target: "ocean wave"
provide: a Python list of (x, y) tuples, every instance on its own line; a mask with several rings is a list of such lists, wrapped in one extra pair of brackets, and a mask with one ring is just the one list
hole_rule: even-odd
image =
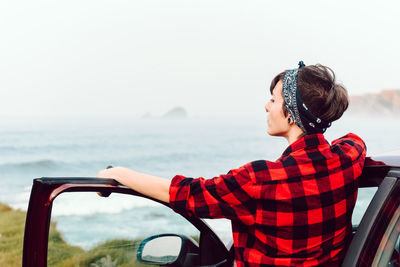
[[(144, 208), (147, 210), (156, 207), (161, 207), (162, 205), (154, 201), (140, 197), (120, 194), (111, 194), (109, 197), (105, 198), (98, 196), (97, 193), (91, 192), (75, 192), (72, 194), (68, 193), (62, 194), (53, 201), (52, 210), (52, 217), (74, 216), (83, 217), (101, 214), (118, 214), (125, 211), (137, 208)], [(30, 194), (30, 190), (26, 190), (25, 192), (16, 194), (9, 197), (13, 197), (7, 202), (15, 209), (27, 211)], [(151, 214), (155, 217), (163, 217), (157, 213)]]
[(91, 192), (85, 192), (79, 193), (75, 192), (72, 194), (66, 193), (61, 195), (54, 200), (52, 211), (53, 216), (90, 216), (96, 214), (117, 214), (134, 208), (151, 207), (157, 207), (162, 205), (158, 203), (144, 198), (121, 194), (111, 194), (109, 197), (105, 198), (98, 196), (97, 193)]
[(61, 170), (68, 169), (66, 170), (87, 169), (93, 168), (96, 170), (106, 167), (111, 162), (117, 162), (116, 160), (112, 161), (100, 160), (82, 159), (74, 157), (76, 158), (68, 158), (67, 160), (51, 159), (37, 159), (20, 161), (16, 160), (11, 160), (4, 162), (0, 162), (0, 170), (4, 170), (6, 171), (18, 169), (22, 171), (27, 170), (32, 171), (33, 169), (36, 173), (38, 171), (49, 170)]
[(39, 160), (28, 161), (20, 162), (9, 162), (0, 164), (0, 168), (15, 168), (30, 169), (35, 168), (44, 169), (55, 168), (65, 164), (64, 162), (52, 160), (50, 159), (41, 159)]
[[(61, 151), (63, 150), (68, 151), (72, 150), (76, 151), (77, 150), (92, 149), (98, 146), (96, 143), (92, 143), (89, 141), (83, 140), (79, 140), (76, 142), (69, 142), (63, 141), (57, 142), (53, 141), (53, 143), (46, 143), (40, 144), (42, 143), (28, 142), (20, 143), (12, 145), (8, 144), (0, 144), (0, 152), (4, 152), (11, 151), (9, 152), (18, 151)], [(19, 139), (18, 142), (22, 142)], [(14, 141), (9, 141), (12, 142)]]

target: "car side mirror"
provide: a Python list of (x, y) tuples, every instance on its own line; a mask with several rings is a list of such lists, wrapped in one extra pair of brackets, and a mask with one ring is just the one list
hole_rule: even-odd
[(180, 266), (193, 266), (197, 265), (199, 250), (198, 246), (194, 240), (186, 236), (173, 234), (163, 234), (152, 236), (142, 241), (139, 246), (137, 252), (137, 260), (142, 263), (146, 264)]

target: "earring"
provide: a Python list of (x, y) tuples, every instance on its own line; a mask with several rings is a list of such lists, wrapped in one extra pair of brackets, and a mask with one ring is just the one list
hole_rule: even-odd
[(291, 118), (288, 118), (288, 122), (290, 125), (291, 121)]

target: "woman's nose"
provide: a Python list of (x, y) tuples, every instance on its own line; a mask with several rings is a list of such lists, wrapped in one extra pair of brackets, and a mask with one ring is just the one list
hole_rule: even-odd
[(267, 111), (268, 113), (270, 109), (269, 105), (270, 107), (270, 101), (268, 101), (265, 106), (266, 113)]

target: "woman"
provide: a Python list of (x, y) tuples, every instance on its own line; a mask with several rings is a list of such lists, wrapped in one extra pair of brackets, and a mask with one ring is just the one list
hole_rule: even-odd
[(268, 135), (285, 137), (289, 145), (280, 158), (275, 161), (260, 160), (251, 162), (226, 174), (209, 179), (199, 178), (195, 179), (177, 175), (171, 180), (140, 173), (120, 167), (100, 171), (98, 177), (111, 178), (143, 194), (169, 203), (176, 212), (204, 218), (226, 218), (231, 219), (235, 253), (236, 266), (295, 266), (340, 265), (351, 236), (351, 218), (357, 195), (357, 179), (361, 174), (367, 150), (362, 139), (353, 134), (349, 134), (328, 144), (323, 134), (332, 122), (340, 118), (348, 106), (348, 97), (344, 86), (335, 83), (334, 71), (322, 65), (306, 66), (300, 61), (299, 68), (282, 72), (273, 79), (270, 89), (272, 97), (265, 107), (268, 114)]

